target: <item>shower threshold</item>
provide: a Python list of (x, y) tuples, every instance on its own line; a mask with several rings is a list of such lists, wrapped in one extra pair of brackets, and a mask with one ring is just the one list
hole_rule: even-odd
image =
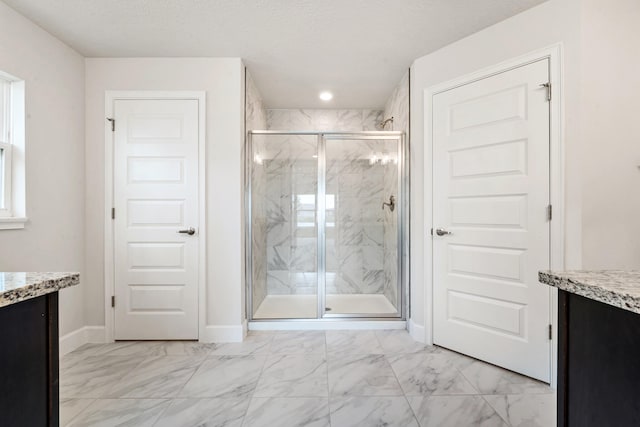
[[(253, 316), (254, 320), (279, 319), (317, 319), (317, 295), (268, 295), (260, 305)], [(386, 315), (398, 313), (395, 306), (383, 295), (379, 294), (327, 294), (326, 301), (327, 313), (350, 315), (370, 315), (374, 317), (378, 315)]]

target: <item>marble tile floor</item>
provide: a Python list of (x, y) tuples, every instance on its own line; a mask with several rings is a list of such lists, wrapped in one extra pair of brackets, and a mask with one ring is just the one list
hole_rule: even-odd
[(195, 342), (122, 342), (100, 345), (86, 345), (62, 358), (60, 370), (61, 426), (160, 426), (164, 427), (217, 426), (223, 427), (368, 426), (428, 427), (503, 426), (551, 427), (555, 425), (555, 393), (547, 385), (442, 348), (418, 344), (404, 331), (296, 331), (290, 332), (251, 332), (244, 343), (222, 344), (202, 344)]

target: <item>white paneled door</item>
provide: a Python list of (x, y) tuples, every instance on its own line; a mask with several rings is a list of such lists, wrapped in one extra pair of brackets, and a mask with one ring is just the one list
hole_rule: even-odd
[(434, 343), (471, 356), (544, 381), (550, 382), (550, 289), (538, 283), (537, 272), (550, 267), (549, 185), (549, 105), (546, 84), (549, 80), (549, 60), (536, 62), (440, 93), (433, 96), (433, 188), (434, 194), (433, 217)]
[(198, 100), (174, 100), (170, 99), (136, 100), (114, 101), (115, 130), (114, 135), (114, 195), (115, 323), (114, 336), (116, 340), (198, 339), (198, 238), (198, 165), (199, 127)]

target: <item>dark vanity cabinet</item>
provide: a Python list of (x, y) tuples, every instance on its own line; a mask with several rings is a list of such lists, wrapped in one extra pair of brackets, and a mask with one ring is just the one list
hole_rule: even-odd
[(558, 427), (627, 427), (640, 426), (640, 314), (597, 301), (572, 293), (559, 290), (558, 395)]
[(59, 426), (59, 384), (58, 343), (58, 292), (53, 292), (45, 295), (29, 299), (0, 308), (0, 426), (22, 427)]

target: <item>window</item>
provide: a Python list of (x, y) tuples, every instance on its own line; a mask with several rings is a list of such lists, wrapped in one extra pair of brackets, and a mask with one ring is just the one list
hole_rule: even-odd
[(25, 114), (24, 105), (24, 82), (14, 78), (0, 71), (0, 229), (8, 229), (23, 228), (26, 220), (25, 215), (25, 190), (24, 167), (24, 118)]
[(12, 167), (11, 156), (12, 148), (10, 140), (11, 134), (11, 82), (4, 79), (0, 79), (0, 217), (7, 217), (11, 216), (11, 177)]

